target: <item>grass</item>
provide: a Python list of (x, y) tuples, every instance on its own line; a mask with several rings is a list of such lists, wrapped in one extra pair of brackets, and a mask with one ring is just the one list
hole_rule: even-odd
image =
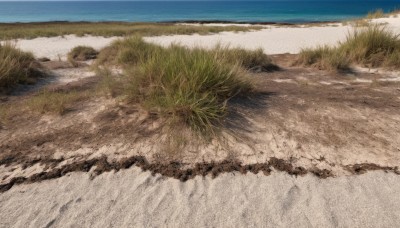
[(10, 105), (2, 103), (0, 105), (0, 129), (2, 129), (2, 126), (6, 124), (7, 122), (7, 120), (9, 115), (10, 109), (11, 111)]
[[(252, 85), (247, 76), (247, 71), (258, 67), (268, 67), (272, 64), (270, 59), (259, 50), (255, 51), (247, 51), (240, 49), (231, 49), (219, 47), (209, 50), (197, 48), (191, 49), (176, 45), (172, 45), (166, 48), (144, 42), (140, 37), (132, 37), (114, 43), (100, 52), (97, 62), (99, 66), (118, 64), (124, 69), (125, 75), (123, 79), (124, 90), (130, 101), (139, 104), (151, 113), (156, 113), (167, 118), (175, 127), (177, 123), (183, 123), (194, 131), (206, 135), (210, 135), (221, 125), (223, 118), (227, 113), (228, 101), (236, 96), (246, 94), (252, 90)], [(114, 82), (106, 80), (106, 85), (111, 85), (111, 90), (116, 87)]]
[(400, 69), (400, 42), (399, 35), (394, 33), (382, 25), (371, 25), (367, 27), (355, 29), (352, 33), (349, 33), (345, 41), (340, 43), (335, 47), (319, 47), (315, 49), (304, 49), (300, 52), (297, 63), (301, 65), (312, 66), (316, 66), (321, 69), (326, 70), (342, 70), (347, 68), (351, 63), (360, 64), (369, 67), (385, 67), (389, 68)]
[(235, 96), (249, 91), (251, 88), (250, 84), (244, 79), (243, 73), (238, 66), (217, 60), (210, 52), (199, 49), (190, 50), (186, 48), (176, 46), (172, 46), (155, 53), (145, 61), (141, 62), (127, 74), (130, 78), (129, 95), (131, 99), (142, 104), (147, 109), (152, 112), (157, 112), (164, 116), (168, 116), (180, 122), (184, 122), (196, 132), (207, 133), (213, 132), (215, 127), (219, 125), (222, 118), (226, 115), (227, 111), (226, 107), (228, 100)]
[[(349, 57), (351, 61), (372, 67), (379, 67), (387, 64), (387, 60), (389, 59), (391, 55), (395, 55), (400, 52), (400, 44), (399, 35), (394, 33), (390, 30), (383, 26), (373, 25), (366, 28), (358, 29), (348, 35), (346, 41), (340, 44), (339, 50), (345, 53), (345, 55)], [(400, 67), (400, 65), (391, 65), (394, 67)]]
[(383, 10), (384, 9), (377, 9), (377, 10), (369, 12), (366, 17), (368, 19), (374, 19), (386, 17), (386, 15)]
[(253, 51), (240, 48), (233, 48), (217, 46), (209, 52), (215, 55), (216, 59), (220, 59), (229, 63), (233, 63), (237, 64), (246, 69), (252, 71), (272, 71), (277, 70), (280, 68), (271, 62), (273, 61), (265, 54), (262, 49), (258, 49)]
[(366, 17), (366, 19), (371, 19), (386, 18), (391, 16), (395, 16), (396, 17), (400, 12), (400, 10), (397, 8), (394, 9), (386, 13), (382, 10), (384, 9), (378, 9), (374, 11), (369, 12)]
[(43, 90), (36, 95), (32, 97), (26, 102), (26, 106), (32, 111), (34, 111), (43, 114), (48, 113), (46, 114), (51, 114), (62, 115), (69, 111), (75, 103), (83, 100), (89, 97), (88, 91), (55, 91)]
[(185, 25), (177, 25), (170, 23), (135, 23), (113, 22), (43, 22), (41, 23), (4, 23), (0, 24), (0, 39), (5, 40), (21, 38), (30, 39), (38, 37), (50, 37), (74, 34), (78, 36), (90, 35), (110, 37), (113, 36), (129, 36), (133, 35), (140, 36), (153, 36), (179, 34), (192, 34), (197, 33), (202, 35), (212, 33), (216, 33), (224, 31), (231, 31), (235, 32), (256, 30), (263, 29), (259, 26), (246, 27), (244, 26), (207, 26)]
[(303, 49), (300, 53), (296, 63), (299, 65), (310, 66), (323, 70), (334, 71), (338, 71), (345, 70), (349, 68), (349, 62), (348, 58), (335, 47), (324, 46), (320, 46), (312, 50), (311, 48)]
[[(148, 59), (152, 56), (165, 50), (160, 46), (145, 42), (141, 37), (135, 36), (125, 39), (116, 41), (111, 45), (101, 50), (97, 60), (97, 65), (118, 65), (125, 66), (136, 65), (139, 61), (143, 61)], [(251, 71), (267, 71), (278, 70), (277, 66), (273, 64), (271, 59), (264, 53), (262, 49), (258, 49), (253, 51), (240, 48), (230, 48), (226, 46), (217, 45), (214, 49), (206, 51), (218, 61), (222, 61), (236, 65), (239, 65), (244, 68)]]
[(97, 51), (91, 47), (85, 46), (78, 46), (74, 48), (68, 53), (68, 60), (71, 61), (85, 61), (89, 60), (94, 59), (97, 57), (98, 53), (98, 51)]
[(33, 82), (33, 79), (37, 77), (41, 74), (39, 70), (40, 66), (35, 60), (31, 53), (24, 52), (18, 49), (13, 45), (9, 43), (4, 43), (6, 44), (0, 45), (0, 92), (3, 91), (3, 92), (8, 91), (20, 83), (29, 83)]
[(104, 65), (136, 65), (140, 59), (142, 61), (147, 59), (151, 56), (156, 52), (162, 51), (162, 48), (158, 46), (144, 42), (142, 38), (138, 36), (134, 36), (132, 37), (126, 38), (122, 40), (118, 40), (114, 42), (109, 46), (100, 51), (99, 56), (98, 54), (97, 64)]

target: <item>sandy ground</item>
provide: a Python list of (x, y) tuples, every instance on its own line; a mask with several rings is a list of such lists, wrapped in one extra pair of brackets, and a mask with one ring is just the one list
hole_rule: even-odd
[[(231, 114), (226, 118), (225, 127), (219, 140), (214, 140), (209, 143), (199, 142), (183, 131), (179, 131), (176, 136), (187, 142), (181, 146), (173, 145), (164, 131), (162, 119), (154, 117), (134, 105), (127, 105), (117, 99), (100, 98), (82, 102), (69, 107), (70, 111), (63, 116), (53, 115), (44, 115), (27, 112), (23, 115), (15, 115), (5, 123), (0, 133), (0, 185), (8, 183), (14, 178), (20, 176), (28, 177), (48, 170), (48, 166), (60, 168), (64, 165), (106, 156), (110, 162), (118, 161), (135, 156), (143, 156), (151, 163), (180, 161), (184, 163), (186, 168), (193, 168), (195, 164), (205, 162), (209, 163), (236, 160), (245, 164), (265, 163), (272, 158), (282, 159), (296, 167), (301, 167), (312, 172), (316, 170), (325, 170), (329, 175), (340, 176), (359, 172), (348, 168), (357, 164), (373, 164), (383, 167), (397, 167), (400, 163), (400, 117), (399, 74), (392, 74), (361, 71), (345, 75), (288, 66), (295, 56), (291, 55), (280, 55), (272, 57), (284, 70), (265, 73), (257, 73), (252, 76), (261, 95), (253, 98), (234, 99), (230, 102)], [(65, 91), (93, 86), (98, 78), (87, 72), (88, 67), (56, 69), (53, 81), (47, 86), (56, 87)], [(62, 159), (62, 163), (56, 162), (50, 159)], [(40, 164), (40, 158), (48, 161)], [(22, 164), (31, 164), (24, 168)], [(27, 94), (25, 99), (32, 95)]]
[(351, 30), (351, 26), (341, 26), (335, 27), (328, 26), (324, 27), (311, 27), (307, 28), (285, 27), (273, 27), (251, 32), (240, 32), (236, 33), (230, 32), (226, 32), (210, 35), (178, 35), (170, 36), (148, 37), (144, 40), (165, 46), (175, 43), (188, 46), (195, 46), (207, 48), (211, 48), (219, 44), (226, 45), (233, 47), (240, 47), (248, 49), (253, 49), (262, 48), (266, 54), (272, 54), (291, 53), (293, 54), (298, 53), (302, 48), (313, 47), (320, 45), (333, 45), (337, 43), (337, 41), (342, 40), (346, 37), (347, 32)]
[(74, 35), (65, 35), (67, 36), (52, 37), (48, 38), (44, 37), (27, 40), (21, 39), (16, 40), (17, 47), (21, 48), (23, 50), (31, 52), (38, 58), (46, 57), (52, 60), (66, 60), (67, 53), (73, 48), (80, 45), (93, 47), (98, 50), (109, 45), (113, 41), (117, 39), (117, 37), (107, 37), (109, 38), (102, 37), (88, 36), (78, 37)]
[[(371, 72), (363, 68), (345, 77), (310, 69), (298, 69), (287, 64), (284, 71), (260, 74), (254, 77), (259, 80), (258, 87), (267, 93), (261, 109), (252, 109), (252, 101), (242, 106), (235, 106), (245, 117), (238, 115), (235, 124), (246, 129), (236, 137), (228, 136), (225, 143), (231, 146), (223, 149), (217, 142), (206, 148), (189, 148), (182, 160), (187, 163), (235, 158), (245, 163), (264, 162), (273, 156), (311, 170), (316, 168), (329, 171), (336, 178), (320, 179), (311, 175), (297, 177), (281, 172), (273, 172), (270, 176), (250, 174), (225, 173), (215, 178), (197, 176), (185, 182), (144, 172), (135, 167), (117, 172), (106, 172), (92, 180), (92, 174), (73, 172), (60, 178), (36, 183), (17, 185), (0, 195), (0, 227), (163, 227), (189, 226), (196, 227), (295, 227), (396, 227), (400, 222), (400, 176), (391, 172), (375, 171), (360, 175), (349, 175), (348, 165), (373, 163), (382, 166), (394, 167), (400, 165), (400, 117), (398, 113), (400, 101), (399, 72)], [(97, 99), (97, 103), (81, 104), (78, 111), (61, 117), (44, 116), (25, 119), (22, 114), (14, 119), (15, 127), (0, 129), (0, 148), (22, 164), (0, 165), (0, 183), (5, 183), (14, 177), (23, 176), (27, 177), (54, 168), (51, 163), (41, 164), (34, 160), (38, 158), (65, 159), (56, 168), (68, 163), (110, 155), (110, 160), (137, 155), (149, 155), (149, 161), (171, 160), (183, 154), (156, 153), (160, 149), (155, 142), (166, 142), (158, 132), (157, 122), (151, 126), (140, 111), (121, 106), (112, 100), (105, 102)], [(246, 33), (225, 33), (202, 36), (170, 36), (145, 38), (152, 42), (167, 45), (172, 42), (210, 47), (218, 43), (237, 45), (247, 48), (264, 48), (265, 53), (297, 53), (301, 48), (321, 44), (333, 44), (344, 38), (350, 27), (340, 25), (302, 28), (275, 27)], [(99, 49), (118, 38), (84, 37), (66, 36), (17, 41), (17, 45), (24, 50), (31, 51), (38, 57), (46, 57), (56, 60), (65, 58), (68, 51), (78, 45), (87, 45)], [(63, 84), (90, 78), (94, 75), (87, 69), (62, 68), (53, 70), (55, 82)], [(387, 18), (380, 21), (396, 31), (400, 28), (399, 19)], [(143, 124), (153, 130), (145, 131), (139, 127)], [(279, 57), (281, 63), (289, 62), (284, 57)], [(33, 165), (23, 168), (22, 162)]]
[[(199, 35), (177, 35), (171, 36), (149, 37), (146, 38), (147, 41), (166, 46), (175, 43), (192, 47), (198, 47), (211, 48), (218, 44), (227, 45), (234, 47), (242, 47), (248, 49), (253, 49), (262, 48), (266, 54), (278, 54), (287, 53), (296, 54), (303, 48), (311, 48), (322, 45), (334, 45), (345, 39), (347, 34), (355, 28), (349, 25), (342, 25), (340, 22), (335, 24), (327, 24), (323, 26), (282, 27), (273, 26), (269, 26), (265, 29), (252, 32), (241, 32), (237, 33), (229, 32), (225, 32), (217, 34), (201, 36)], [(370, 22), (375, 23), (384, 24), (389, 28), (400, 33), (400, 19), (396, 17), (375, 19)]]
[(197, 177), (184, 183), (177, 180), (157, 176), (153, 177), (149, 172), (142, 172), (135, 168), (115, 173), (106, 173), (91, 180), (88, 174), (76, 173), (54, 180), (44, 182), (18, 186), (0, 195), (0, 227), (397, 227), (400, 222), (400, 176), (381, 172), (370, 173), (360, 176), (333, 178), (322, 180), (312, 176), (297, 178), (281, 173), (275, 173), (270, 176), (257, 175), (224, 174), (216, 179)]

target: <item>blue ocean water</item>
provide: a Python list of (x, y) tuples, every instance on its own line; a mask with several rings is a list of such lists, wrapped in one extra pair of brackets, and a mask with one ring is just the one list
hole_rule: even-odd
[(68, 1), (40, 2), (23, 2), (19, 1), (11, 2), (0, 2), (0, 22), (28, 22), (51, 21), (124, 21), (145, 22), (187, 20), (222, 20), (256, 22), (288, 22), (333, 21), (354, 18), (362, 16), (371, 11), (379, 8), (388, 11), (392, 10), (400, 6), (400, 0), (377, 0), (373, 1), (355, 0), (278, 0), (265, 0), (263, 1)]

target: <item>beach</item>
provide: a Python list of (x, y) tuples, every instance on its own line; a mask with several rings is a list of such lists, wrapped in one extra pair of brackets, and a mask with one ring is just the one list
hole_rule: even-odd
[[(228, 114), (221, 140), (212, 140), (206, 144), (192, 140), (179, 150), (163, 147), (170, 137), (160, 130), (164, 123), (139, 107), (130, 105), (111, 95), (107, 97), (97, 96), (92, 101), (80, 103), (64, 116), (46, 115), (27, 117), (21, 115), (11, 119), (10, 124), (0, 129), (1, 148), (3, 152), (0, 169), (0, 227), (175, 227), (180, 226), (207, 227), (396, 227), (400, 222), (400, 126), (399, 71), (361, 66), (353, 66), (352, 71), (336, 72), (298, 66), (294, 64), (301, 49), (327, 45), (333, 46), (344, 40), (355, 27), (347, 23), (323, 23), (292, 26), (280, 25), (265, 25), (252, 31), (230, 31), (208, 34), (145, 36), (144, 41), (165, 47), (176, 44), (188, 47), (210, 49), (218, 45), (254, 50), (261, 48), (280, 69), (268, 71), (257, 70), (250, 73), (261, 95), (255, 98), (240, 97), (232, 102), (232, 116)], [(123, 38), (118, 36), (67, 35), (62, 36), (12, 40), (20, 50), (32, 52), (36, 58), (49, 58), (43, 64), (52, 74), (39, 85), (28, 86), (5, 101), (10, 102), (31, 98), (40, 88), (49, 88), (54, 91), (83, 90), (99, 81), (97, 72), (93, 70), (93, 60), (85, 61), (76, 67), (68, 63), (68, 52), (78, 45), (90, 46), (98, 51)], [(392, 16), (387, 18), (373, 19), (372, 23), (384, 24), (391, 32), (400, 33), (400, 18)], [(206, 24), (197, 26), (233, 26), (225, 24)], [(123, 70), (116, 68), (112, 71), (116, 75), (123, 74)]]
[[(339, 42), (344, 40), (348, 34), (354, 30), (354, 26), (346, 23), (323, 23), (321, 24), (310, 24), (296, 26), (274, 25), (263, 25), (263, 29), (250, 32), (223, 32), (215, 34), (205, 35), (170, 35), (151, 37), (145, 37), (146, 41), (165, 46), (172, 44), (177, 44), (192, 47), (212, 48), (218, 45), (233, 47), (240, 47), (248, 49), (256, 49), (261, 48), (267, 54), (281, 54), (286, 53), (295, 54), (299, 53), (301, 49), (327, 45), (335, 45)], [(47, 57), (51, 59), (65, 58), (68, 52), (74, 47), (80, 45), (88, 45), (99, 50), (118, 39), (116, 36), (112, 37), (87, 36), (79, 37), (72, 35), (67, 35), (62, 37), (37, 38), (26, 40), (27, 39), (16, 40), (17, 46), (24, 50), (32, 52), (39, 57)], [(395, 32), (400, 34), (400, 20), (394, 16), (389, 18), (373, 19), (371, 22), (385, 25)], [(251, 24), (232, 24), (206, 23), (201, 26), (250, 26), (251, 29)]]
[(249, 175), (225, 174), (215, 179), (198, 177), (185, 183), (157, 175), (153, 177), (150, 173), (134, 168), (125, 171), (106, 173), (92, 180), (88, 174), (76, 173), (54, 180), (16, 187), (0, 195), (1, 226), (6, 227), (72, 227), (78, 225), (82, 227), (159, 227), (185, 226), (198, 227), (210, 226), (219, 227), (262, 227), (266, 226), (283, 227), (321, 227), (396, 227), (400, 221), (399, 214), (400, 197), (398, 193), (400, 176), (379, 171), (359, 176), (332, 178), (323, 181), (313, 176), (295, 177), (278, 172), (270, 176), (247, 174)]

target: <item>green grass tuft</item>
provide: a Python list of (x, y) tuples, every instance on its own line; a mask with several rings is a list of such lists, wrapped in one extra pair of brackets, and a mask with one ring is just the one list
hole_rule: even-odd
[(347, 70), (349, 67), (349, 59), (342, 53), (336, 48), (332, 48), (327, 46), (321, 46), (314, 49), (309, 49), (311, 48), (301, 50), (298, 58), (296, 63), (300, 65), (311, 66), (322, 70), (335, 71)]
[(377, 10), (369, 12), (366, 17), (368, 19), (374, 19), (386, 17), (386, 15), (383, 10), (384, 9), (377, 9)]
[(297, 62), (300, 65), (315, 66), (321, 69), (328, 70), (342, 70), (347, 68), (351, 63), (362, 64), (363, 66), (374, 67), (386, 67), (400, 69), (400, 63), (399, 59), (400, 53), (400, 42), (399, 35), (394, 33), (381, 25), (371, 25), (364, 28), (357, 28), (351, 33), (349, 33), (345, 41), (339, 43), (337, 47), (319, 47), (315, 49), (305, 49), (300, 52)]
[(43, 114), (47, 113), (61, 115), (65, 114), (75, 103), (83, 100), (89, 97), (89, 93), (84, 91), (66, 91), (68, 92), (60, 91), (55, 91), (43, 90), (36, 95), (29, 99), (26, 104), (31, 111), (35, 111)]
[[(237, 95), (244, 94), (252, 90), (252, 86), (247, 76), (246, 70), (253, 70), (257, 68), (270, 68), (272, 62), (261, 50), (253, 51), (246, 51), (242, 49), (229, 49), (218, 46), (210, 50), (197, 48), (191, 49), (175, 45), (165, 48), (145, 42), (138, 36), (114, 42), (111, 46), (101, 50), (96, 63), (100, 66), (117, 64), (124, 69), (124, 89), (130, 100), (140, 104), (150, 112), (159, 114), (174, 122), (184, 123), (196, 132), (206, 135), (214, 132), (221, 123), (222, 119), (227, 113), (227, 104), (229, 100)], [(114, 81), (105, 80), (108, 89), (119, 88)]]
[(4, 44), (0, 45), (0, 92), (4, 92), (9, 90), (14, 87), (19, 83), (29, 83), (33, 82), (34, 78), (40, 75), (39, 67), (40, 68), (39, 64), (35, 60), (31, 53), (24, 52), (18, 49), (13, 45), (9, 43)]
[(162, 48), (156, 45), (147, 43), (143, 41), (144, 40), (140, 37), (135, 36), (133, 37), (126, 38), (122, 40), (118, 40), (114, 42), (109, 46), (100, 51), (97, 61), (96, 61), (98, 65), (120, 65), (124, 66), (129, 65), (136, 65), (140, 60), (142, 61), (149, 58), (153, 53), (158, 52), (162, 50)]
[(98, 54), (98, 51), (97, 51), (91, 47), (85, 46), (78, 46), (74, 48), (68, 53), (68, 60), (71, 61), (85, 61), (93, 59), (97, 59), (96, 58)]
[[(162, 52), (164, 49), (157, 45), (145, 42), (141, 37), (136, 36), (116, 41), (111, 45), (101, 50), (97, 60), (97, 65), (119, 65), (123, 66), (130, 65), (135, 65), (140, 61), (146, 60), (155, 54)], [(231, 64), (236, 64), (248, 70), (255, 71), (271, 71), (279, 69), (266, 54), (264, 54), (263, 50), (259, 49), (252, 51), (239, 48), (232, 48), (219, 46), (207, 51), (218, 61), (224, 61)]]
[[(346, 42), (340, 43), (339, 47), (340, 51), (345, 53), (353, 62), (358, 63), (372, 67), (379, 67), (387, 64), (388, 57), (395, 53), (400, 52), (400, 44), (399, 35), (394, 33), (388, 29), (384, 26), (378, 25), (372, 25), (365, 28), (360, 28), (355, 30), (347, 36)], [(394, 65), (394, 67), (400, 67), (400, 65)]]
[(279, 67), (272, 63), (271, 58), (265, 54), (262, 49), (259, 49), (252, 51), (240, 48), (231, 48), (218, 46), (213, 49), (210, 52), (218, 59), (226, 61), (228, 63), (235, 63), (239, 65), (248, 70), (255, 71), (271, 71), (278, 70)]
[(245, 93), (251, 89), (251, 85), (244, 77), (243, 72), (236, 64), (228, 63), (222, 60), (217, 60), (212, 52), (200, 49), (195, 49), (191, 50), (187, 48), (176, 46), (171, 47), (153, 52), (148, 58), (138, 62), (137, 66), (128, 70), (128, 74), (130, 85), (128, 89), (130, 98), (140, 103), (151, 112), (157, 112), (163, 115), (169, 116), (176, 120), (184, 122), (197, 132), (208, 133), (212, 132), (226, 114), (226, 107), (228, 100), (237, 95)]

